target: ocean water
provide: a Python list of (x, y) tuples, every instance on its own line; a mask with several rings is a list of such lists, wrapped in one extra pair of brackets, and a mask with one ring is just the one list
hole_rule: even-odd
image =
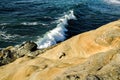
[(25, 41), (33, 41), (37, 43), (39, 49), (41, 48), (45, 48), (49, 46), (53, 45), (57, 43), (65, 40), (80, 33), (85, 32), (90, 30), (95, 29), (109, 22), (114, 21), (120, 19), (120, 1), (118, 0), (0, 0), (0, 48), (3, 48), (8, 46), (13, 45), (13, 46), (18, 45), (24, 42)]

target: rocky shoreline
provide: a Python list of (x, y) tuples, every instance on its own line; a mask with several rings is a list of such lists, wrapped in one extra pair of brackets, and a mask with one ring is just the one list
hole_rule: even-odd
[(25, 57), (25, 56), (30, 58), (34, 58), (38, 55), (43, 53), (48, 50), (56, 46), (56, 45), (51, 46), (47, 48), (41, 49), (37, 49), (37, 44), (31, 41), (28, 41), (16, 47), (10, 46), (6, 48), (1, 49), (0, 54), (0, 66), (8, 64), (14, 61), (19, 58), (24, 57)]
[(48, 48), (39, 50), (37, 49), (37, 45), (33, 42), (29, 41), (16, 47), (10, 46), (1, 50), (0, 53), (0, 80), (120, 80), (120, 20), (118, 20), (102, 26), (100, 28), (83, 33), (73, 37), (57, 45), (52, 46)]

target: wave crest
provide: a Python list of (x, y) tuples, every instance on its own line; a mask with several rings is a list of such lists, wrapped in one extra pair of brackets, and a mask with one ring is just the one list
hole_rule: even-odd
[(62, 41), (66, 39), (65, 34), (66, 36), (65, 32), (69, 30), (66, 29), (66, 27), (68, 24), (68, 20), (74, 19), (75, 21), (76, 18), (72, 9), (71, 11), (70, 9), (69, 13), (58, 19), (58, 23), (56, 27), (57, 28), (55, 28), (52, 30), (46, 33), (43, 37), (44, 38), (38, 38), (37, 42), (36, 42), (38, 46), (38, 49), (46, 48), (57, 43), (58, 41)]

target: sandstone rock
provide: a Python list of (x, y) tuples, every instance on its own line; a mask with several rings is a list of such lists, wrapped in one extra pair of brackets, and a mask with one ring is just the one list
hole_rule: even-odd
[[(0, 66), (0, 80), (120, 80), (120, 28), (119, 23), (120, 25), (120, 20), (113, 22), (103, 26), (95, 30), (94, 30), (80, 34), (59, 44), (54, 47), (47, 49), (40, 50), (36, 50), (36, 45), (33, 43), (29, 42), (25, 44), (18, 48), (14, 48), (8, 49), (12, 52), (14, 52), (21, 57), (17, 59), (13, 62), (4, 66)], [(35, 56), (32, 59), (26, 56)], [(5, 52), (9, 54), (9, 51)], [(6, 56), (9, 57), (11, 56)]]

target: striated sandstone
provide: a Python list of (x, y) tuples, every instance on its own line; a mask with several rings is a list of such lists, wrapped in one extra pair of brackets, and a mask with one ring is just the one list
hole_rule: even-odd
[[(95, 30), (90, 31), (80, 34), (69, 39), (57, 45), (50, 48), (41, 50), (37, 50), (36, 46), (37, 45), (32, 42), (25, 43), (25, 44), (19, 47), (9, 47), (2, 50), (0, 56), (0, 60), (7, 60), (2, 57), (4, 57), (3, 53), (8, 53), (3, 51), (8, 50), (10, 51), (10, 55), (13, 54), (15, 55), (15, 59), (7, 63), (1, 65), (4, 65), (0, 67), (0, 80), (120, 80), (120, 20), (114, 22), (113, 22), (112, 22), (101, 27)], [(12, 59), (13, 58), (9, 57), (7, 58), (8, 62), (10, 60), (8, 58)]]

